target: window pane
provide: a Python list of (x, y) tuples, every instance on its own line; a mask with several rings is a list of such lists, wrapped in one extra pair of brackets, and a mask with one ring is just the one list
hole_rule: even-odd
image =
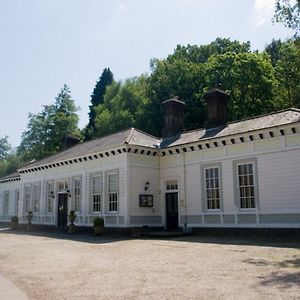
[(207, 209), (220, 209), (220, 197), (219, 176), (219, 169), (217, 168), (207, 168), (204, 173), (205, 177), (206, 201)]
[(249, 164), (238, 165), (238, 178), (240, 207), (243, 208), (255, 208), (255, 195), (254, 176), (253, 174), (254, 170), (253, 163), (247, 163)]

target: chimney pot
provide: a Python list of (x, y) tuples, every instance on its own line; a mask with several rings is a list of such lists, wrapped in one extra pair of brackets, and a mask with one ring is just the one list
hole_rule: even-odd
[(206, 100), (207, 108), (208, 119), (207, 122), (206, 127), (210, 128), (215, 127), (222, 125), (224, 125), (227, 123), (228, 115), (228, 108), (229, 94), (221, 90), (217, 89), (213, 89), (204, 94), (204, 97), (205, 102)]
[(183, 131), (184, 127), (184, 111), (186, 104), (178, 99), (179, 98), (175, 96), (171, 99), (167, 100), (162, 103), (164, 111), (164, 122), (163, 137), (165, 138), (174, 136)]

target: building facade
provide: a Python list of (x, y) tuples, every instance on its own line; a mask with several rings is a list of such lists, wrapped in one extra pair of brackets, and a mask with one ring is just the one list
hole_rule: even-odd
[(124, 228), (146, 226), (173, 229), (180, 227), (200, 228), (204, 227), (259, 228), (300, 228), (300, 109), (291, 109), (232, 123), (227, 123), (227, 109), (228, 95), (218, 90), (213, 90), (204, 96), (208, 106), (208, 120), (206, 128), (183, 133), (184, 103), (175, 98), (164, 102), (165, 118), (165, 127), (163, 138), (159, 139), (133, 128), (124, 130), (108, 136), (77, 145), (53, 156), (34, 162), (19, 169), (17, 173), (0, 180), (0, 221), (7, 222), (14, 215), (18, 215), (21, 222), (26, 223), (26, 215), (28, 211), (33, 211), (33, 224), (47, 225), (62, 228), (67, 224), (67, 215), (70, 210), (76, 211), (77, 216), (75, 224), (79, 226), (91, 226), (94, 216), (104, 216), (105, 227)]

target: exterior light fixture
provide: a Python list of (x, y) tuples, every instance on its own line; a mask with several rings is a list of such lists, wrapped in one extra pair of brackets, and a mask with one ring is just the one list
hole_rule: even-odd
[(147, 181), (145, 184), (144, 190), (147, 191), (149, 189), (150, 183)]

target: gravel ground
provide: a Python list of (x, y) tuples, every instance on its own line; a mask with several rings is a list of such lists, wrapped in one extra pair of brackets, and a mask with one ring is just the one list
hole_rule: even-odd
[(84, 235), (18, 233), (2, 230), (0, 234), (0, 273), (11, 281), (28, 295), (29, 299), (219, 299), (300, 299), (300, 244), (272, 242), (259, 242), (252, 239), (214, 238), (195, 236), (167, 239), (126, 239), (110, 237), (95, 237)]

